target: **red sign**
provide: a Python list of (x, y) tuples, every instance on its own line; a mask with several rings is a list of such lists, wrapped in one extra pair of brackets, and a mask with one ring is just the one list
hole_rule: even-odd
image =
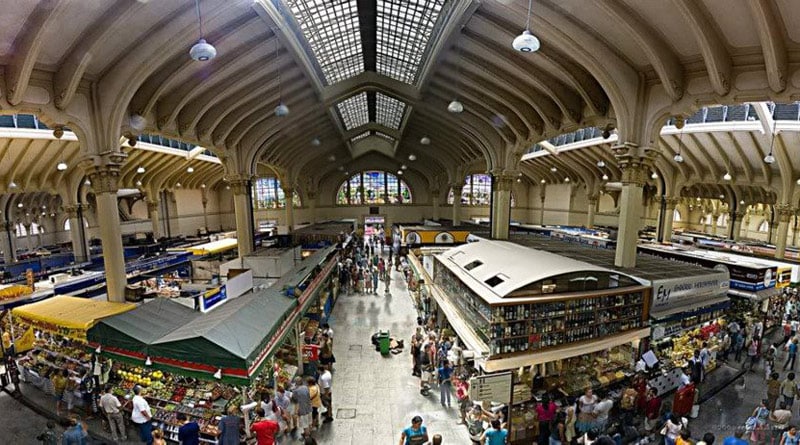
[(319, 357), (319, 351), (320, 347), (315, 344), (303, 345), (303, 356), (304, 360), (309, 361), (317, 361)]

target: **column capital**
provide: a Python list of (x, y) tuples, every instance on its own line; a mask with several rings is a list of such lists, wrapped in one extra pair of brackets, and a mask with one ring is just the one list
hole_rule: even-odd
[(309, 190), (310, 191), (306, 191), (305, 195), (307, 200), (315, 200), (317, 197), (317, 193), (318, 192)]
[(735, 211), (731, 210), (729, 213), (730, 217), (735, 217), (736, 219), (740, 219), (747, 215), (747, 211), (743, 209), (738, 209)]
[(775, 204), (774, 207), (775, 211), (779, 218), (779, 222), (788, 222), (791, 216), (795, 216), (794, 215), (796, 209), (792, 207), (788, 204)]
[(595, 193), (590, 193), (588, 194), (587, 195), (587, 200), (590, 205), (593, 205), (597, 203), (599, 199), (599, 194)]
[(451, 183), (450, 186), (453, 190), (462, 190), (464, 186), (464, 184), (463, 182), (460, 182), (456, 183)]
[(112, 193), (116, 194), (119, 189), (119, 183), (120, 171), (124, 162), (128, 155), (124, 152), (110, 151), (101, 154), (89, 156), (85, 158), (81, 161), (81, 165), (86, 172), (95, 193)]
[(611, 147), (612, 152), (617, 160), (619, 166), (622, 171), (622, 183), (627, 184), (644, 185), (649, 177), (649, 170), (652, 166), (659, 152), (651, 147), (641, 147), (635, 143), (626, 142)]
[(251, 184), (252, 177), (249, 175), (227, 175), (224, 179), (230, 186), (234, 194), (234, 195), (238, 195), (247, 194)]
[(511, 191), (516, 176), (510, 174), (504, 173), (494, 174), (493, 173), (492, 178), (494, 185), (494, 191)]
[(666, 208), (674, 210), (677, 205), (681, 202), (681, 198), (677, 197), (665, 197), (664, 200), (665, 200)]
[(159, 208), (159, 201), (157, 200), (152, 200), (148, 199), (146, 201), (148, 212), (149, 213), (157, 212)]
[(78, 214), (78, 212), (81, 206), (78, 204), (73, 204), (71, 205), (63, 205), (61, 208), (64, 213), (66, 213), (69, 219), (77, 218)]

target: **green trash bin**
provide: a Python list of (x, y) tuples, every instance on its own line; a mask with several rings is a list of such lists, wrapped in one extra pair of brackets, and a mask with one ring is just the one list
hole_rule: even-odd
[(379, 348), (382, 355), (388, 355), (390, 352), (390, 335), (388, 330), (380, 330), (378, 337)]

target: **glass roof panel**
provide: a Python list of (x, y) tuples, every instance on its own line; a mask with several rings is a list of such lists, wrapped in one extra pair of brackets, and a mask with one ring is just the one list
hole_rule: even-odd
[(369, 136), (371, 134), (368, 132), (364, 132), (352, 138), (351, 137), (351, 142), (356, 142)]
[(329, 85), (347, 79), (363, 72), (364, 66), (358, 15), (357, 0), (287, 0), (288, 5), (299, 25)]
[(399, 130), (405, 111), (406, 105), (404, 102), (378, 92), (376, 95), (376, 119), (377, 123), (392, 129)]
[(341, 116), (341, 118), (346, 130), (350, 130), (366, 124), (369, 122), (369, 117), (367, 95), (366, 91), (362, 93), (352, 96), (337, 104), (337, 108)]
[(392, 137), (384, 133), (380, 132), (375, 132), (375, 135), (388, 141), (392, 143), (394, 143), (395, 139)]
[(415, 82), (418, 69), (430, 39), (434, 32), (436, 23), (445, 4), (449, 0), (377, 0), (377, 70), (379, 74), (385, 75), (399, 81), (411, 84)]

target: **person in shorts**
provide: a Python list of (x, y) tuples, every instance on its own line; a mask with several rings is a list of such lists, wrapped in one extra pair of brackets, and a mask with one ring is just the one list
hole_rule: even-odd
[(297, 411), (298, 423), (297, 425), (303, 437), (309, 437), (312, 420), (312, 413), (311, 396), (308, 388), (302, 378), (297, 377), (295, 381), (296, 386), (292, 394), (292, 399), (297, 405)]

